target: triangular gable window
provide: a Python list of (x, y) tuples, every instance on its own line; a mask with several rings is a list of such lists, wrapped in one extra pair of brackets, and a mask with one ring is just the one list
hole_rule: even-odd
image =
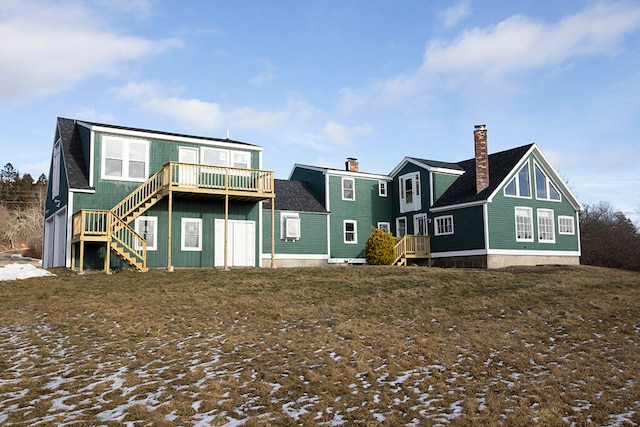
[(518, 172), (518, 173), (507, 185), (504, 190), (504, 194), (508, 196), (520, 197), (524, 197), (528, 198), (531, 197), (530, 184), (529, 162), (526, 162), (523, 166)]
[(560, 201), (561, 199), (560, 194), (556, 188), (542, 171), (536, 163), (535, 168), (536, 197), (538, 199)]

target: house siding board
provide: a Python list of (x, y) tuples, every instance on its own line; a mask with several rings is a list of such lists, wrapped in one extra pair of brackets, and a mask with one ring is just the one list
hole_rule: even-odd
[(441, 252), (458, 251), (479, 250), (485, 248), (484, 231), (483, 210), (482, 206), (475, 206), (471, 207), (439, 212), (432, 215), (435, 217), (453, 215), (454, 234), (437, 236), (435, 234), (435, 221), (432, 221), (429, 226), (431, 236), (431, 248), (434, 253)]
[[(48, 181), (45, 205), (44, 208), (45, 218), (64, 208), (68, 203), (68, 195), (69, 187), (67, 179), (66, 166), (64, 160), (64, 153), (61, 153), (59, 160), (60, 162), (60, 168), (59, 193), (57, 198), (59, 201), (59, 205), (54, 201), (52, 195), (52, 180), (53, 164), (51, 163), (48, 175)], [(53, 155), (52, 157), (52, 161), (53, 163)]]
[[(355, 177), (355, 201), (342, 200), (342, 175), (329, 175), (329, 182), (331, 217), (330, 224), (331, 243), (330, 258), (364, 258), (364, 250), (366, 241), (371, 233), (371, 227), (376, 226), (379, 221), (390, 221), (391, 205), (391, 197), (379, 197), (379, 180), (367, 179)], [(350, 244), (344, 243), (344, 220), (357, 220), (357, 244)]]
[(444, 193), (459, 177), (459, 175), (446, 174), (442, 173), (433, 173), (432, 176), (433, 181), (434, 201), (441, 197)]
[(298, 181), (306, 181), (315, 198), (326, 208), (325, 202), (326, 198), (325, 181), (325, 177), (322, 172), (299, 167), (296, 167), (292, 173), (290, 179)]
[[(327, 246), (327, 214), (302, 213), (298, 213), (300, 220), (301, 237), (297, 240), (285, 240), (281, 238), (281, 211), (275, 211), (275, 254), (320, 255), (325, 255), (328, 253)], [(263, 254), (267, 255), (271, 253), (271, 211), (263, 211)]]
[[(539, 200), (535, 197), (533, 162), (535, 156), (531, 155), (528, 160), (530, 164), (530, 181), (532, 185), (532, 198), (526, 198), (504, 196), (504, 188), (500, 188), (493, 199), (488, 205), (489, 219), (489, 233), (490, 249), (503, 249), (510, 250), (515, 249), (561, 251), (579, 251), (579, 239), (577, 219), (573, 220), (576, 230), (574, 235), (558, 234), (558, 216), (569, 216), (576, 218), (576, 210), (570, 204), (566, 195), (561, 193), (561, 201)], [(515, 234), (515, 206), (522, 207), (530, 207), (533, 211), (533, 242), (517, 242)], [(554, 211), (554, 217), (555, 243), (542, 243), (538, 241), (537, 209), (549, 209)], [(508, 183), (513, 174), (505, 181)]]

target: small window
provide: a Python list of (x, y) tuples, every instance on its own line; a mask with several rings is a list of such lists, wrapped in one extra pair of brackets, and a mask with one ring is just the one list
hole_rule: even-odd
[(377, 224), (377, 228), (385, 232), (390, 233), (390, 223), (388, 222), (378, 222)]
[(446, 215), (448, 216), (435, 217), (435, 236), (442, 235), (447, 235), (454, 234), (453, 221), (453, 215)]
[(342, 199), (345, 200), (351, 200), (351, 201), (355, 200), (355, 184), (354, 179), (350, 178), (342, 178)]
[(550, 243), (554, 243), (555, 241), (554, 218), (554, 214), (553, 210), (545, 209), (537, 209), (538, 225), (538, 240), (541, 242)]
[(296, 240), (300, 239), (301, 235), (301, 224), (299, 214), (295, 213), (287, 213), (281, 215), (281, 239), (286, 240)]
[(379, 196), (382, 197), (387, 197), (387, 182), (385, 181), (379, 181)]
[(196, 218), (182, 218), (181, 225), (181, 249), (184, 251), (202, 251), (202, 219)]
[[(135, 230), (146, 242), (148, 251), (153, 251), (157, 249), (157, 217), (147, 216), (141, 216), (135, 219)], [(142, 249), (142, 245), (137, 244), (135, 249)]]
[(207, 165), (213, 166), (228, 167), (229, 165), (229, 150), (206, 147), (201, 148), (201, 163)]
[(530, 181), (529, 164), (527, 161), (523, 166), (518, 172), (518, 174), (508, 183), (504, 189), (504, 194), (508, 196), (521, 197), (529, 198), (531, 196), (530, 185)]
[(346, 220), (343, 222), (344, 232), (344, 243), (353, 244), (357, 244), (357, 221), (351, 220)]
[(536, 194), (536, 199), (541, 199), (557, 201), (561, 200), (560, 194), (555, 187), (537, 165), (535, 165)]
[(530, 242), (533, 241), (533, 225), (532, 208), (526, 207), (516, 207), (515, 209), (516, 241)]
[(575, 235), (574, 218), (570, 216), (558, 216), (558, 233), (568, 235)]
[(250, 169), (250, 153), (237, 151), (238, 152), (232, 152), (232, 157), (233, 161), (232, 163), (232, 167), (237, 168)]
[(396, 219), (396, 235), (399, 239), (400, 238), (406, 235), (407, 231), (406, 232), (407, 227), (406, 222), (407, 224), (407, 218), (405, 217), (401, 217)]
[(148, 175), (149, 153), (149, 145), (147, 141), (134, 139), (106, 136), (102, 138), (103, 143), (102, 156), (102, 178), (138, 181), (144, 181)]

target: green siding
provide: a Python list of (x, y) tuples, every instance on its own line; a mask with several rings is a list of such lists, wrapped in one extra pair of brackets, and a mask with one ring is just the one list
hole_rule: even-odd
[[(508, 250), (515, 249), (561, 251), (575, 251), (579, 250), (578, 226), (577, 219), (573, 220), (577, 232), (573, 235), (562, 235), (558, 233), (558, 215), (576, 217), (576, 211), (562, 194), (562, 201), (539, 200), (535, 198), (535, 190), (532, 186), (532, 198), (509, 197), (504, 195), (503, 189), (499, 190), (493, 200), (488, 206), (489, 218), (489, 243), (491, 249), (503, 249)], [(533, 228), (534, 242), (516, 242), (515, 207), (529, 207), (533, 209)], [(538, 233), (537, 214), (536, 210), (541, 208), (554, 210), (555, 243), (538, 242)], [(530, 181), (533, 187), (534, 180), (533, 171), (533, 163), (531, 163), (530, 172)], [(533, 154), (529, 160), (530, 161), (534, 158)]]
[(297, 167), (293, 172), (290, 179), (296, 181), (307, 181), (313, 194), (318, 201), (324, 206), (326, 198), (325, 177), (324, 172)]
[[(331, 243), (330, 258), (364, 258), (365, 243), (371, 233), (371, 227), (382, 221), (391, 222), (392, 199), (390, 195), (383, 197), (379, 196), (379, 180), (375, 179), (355, 177), (355, 201), (342, 200), (342, 176), (330, 175), (329, 180), (331, 223), (330, 227)], [(344, 220), (357, 220), (357, 244), (344, 243)]]
[(448, 174), (440, 173), (433, 173), (432, 175), (433, 183), (434, 201), (438, 200), (444, 193), (459, 177), (459, 175)]
[[(429, 225), (431, 237), (431, 246), (433, 252), (461, 251), (483, 249), (485, 248), (484, 233), (483, 210), (482, 206), (475, 206), (466, 208), (434, 213), (432, 222)], [(453, 220), (454, 234), (435, 236), (435, 218), (452, 214)]]
[[(327, 254), (327, 214), (305, 213), (303, 212), (299, 213), (300, 220), (301, 234), (300, 239), (296, 240), (287, 240), (281, 239), (281, 211), (275, 211), (275, 254), (305, 254), (320, 255)], [(263, 254), (271, 254), (271, 211), (266, 209), (263, 213)]]
[(68, 197), (69, 185), (67, 179), (67, 174), (65, 165), (63, 159), (64, 154), (61, 148), (60, 163), (60, 169), (59, 192), (57, 199), (60, 201), (57, 205), (52, 198), (52, 185), (53, 155), (48, 175), (48, 181), (45, 205), (44, 207), (45, 211), (45, 218), (47, 218), (59, 210), (67, 206), (68, 202)]

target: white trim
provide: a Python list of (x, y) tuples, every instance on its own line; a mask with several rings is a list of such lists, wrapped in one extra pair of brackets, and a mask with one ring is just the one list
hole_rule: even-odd
[(326, 175), (333, 176), (344, 176), (348, 177), (369, 179), (376, 180), (384, 180), (389, 182), (394, 181), (392, 177), (387, 175), (377, 174), (362, 172), (356, 172), (344, 170), (315, 166), (300, 164), (295, 163), (289, 176), (290, 180), (293, 173), (297, 168), (302, 169), (306, 169), (314, 171), (321, 172)]
[(421, 234), (424, 236), (428, 236), (429, 235), (429, 231), (428, 224), (429, 224), (428, 217), (426, 213), (419, 213), (413, 215), (413, 235), (421, 235), (419, 234), (418, 233), (418, 221), (423, 219), (424, 223), (424, 228), (425, 234)]
[(429, 207), (433, 206), (434, 202), (434, 175), (432, 171), (429, 171)]
[[(552, 209), (542, 208), (538, 208), (536, 211), (536, 221), (538, 230), (538, 243), (547, 243), (552, 244), (556, 243), (556, 237), (555, 213)], [(551, 214), (551, 231), (552, 239), (541, 239), (541, 224), (540, 222), (541, 218), (540, 212), (549, 213)]]
[(89, 186), (93, 188), (94, 186), (94, 175), (96, 159), (95, 154), (95, 131), (94, 133), (89, 126), (90, 136), (90, 150), (89, 169)]
[(459, 176), (464, 174), (463, 170), (438, 167), (430, 166), (415, 159), (407, 156), (389, 173), (389, 176), (394, 177), (398, 173), (408, 164), (412, 164), (417, 166), (430, 172), (435, 172), (459, 175)]
[(519, 250), (497, 249), (486, 250), (482, 249), (475, 250), (456, 251), (438, 252), (432, 252), (432, 258), (457, 257), (469, 256), (490, 255), (524, 255), (557, 256), (580, 256), (580, 251), (559, 251), (537, 250)]
[[(183, 217), (181, 220), (181, 225), (180, 242), (182, 251), (188, 251), (201, 252), (203, 249), (203, 232), (202, 228), (203, 226), (203, 222), (202, 218)], [(198, 230), (198, 247), (187, 247), (185, 243), (185, 222), (195, 222), (199, 223)]]
[(488, 205), (486, 202), (483, 206), (483, 211), (484, 233), (485, 247), (486, 249), (490, 248), (490, 239), (489, 224)]
[[(395, 218), (396, 224), (395, 236), (399, 238), (400, 237), (402, 237), (407, 234), (408, 234), (408, 229), (407, 231), (408, 225), (408, 223), (407, 216), (401, 216), (403, 217), (399, 217)], [(401, 236), (400, 236), (398, 232), (399, 226), (399, 222), (402, 220), (404, 220), (405, 227), (404, 234)]]
[[(348, 177), (341, 177), (341, 196), (342, 200), (347, 201), (355, 201), (356, 199), (356, 181), (354, 178)], [(345, 195), (345, 182), (351, 182), (352, 184), (351, 190), (352, 192), (352, 197), (350, 198), (346, 198)]]
[[(258, 253), (261, 254), (263, 253), (263, 220), (263, 204), (264, 200), (262, 200), (258, 203), (259, 205), (259, 209), (258, 216), (259, 214), (258, 225), (258, 231), (259, 235), (258, 242)], [(258, 267), (262, 267), (262, 256), (259, 256), (257, 262), (258, 260)], [(261, 162), (259, 159), (259, 169), (261, 169)], [(271, 203), (274, 203), (274, 199), (271, 199)], [(214, 222), (214, 233), (215, 231), (215, 220)], [(272, 214), (275, 216), (275, 209)], [(276, 247), (272, 248), (275, 254), (275, 248)], [(214, 248), (215, 246), (215, 236), (214, 238)], [(271, 231), (275, 233), (275, 229)], [(270, 252), (269, 257), (270, 259), (271, 254)], [(271, 243), (270, 235), (269, 240)], [(271, 224), (268, 225), (271, 226)], [(275, 241), (274, 244), (275, 247)]]
[(383, 224), (387, 226), (387, 230), (383, 230), (389, 233), (391, 233), (391, 223), (387, 221), (378, 221), (376, 225), (378, 229), (382, 229), (381, 226)]
[[(301, 237), (301, 221), (299, 213), (295, 212), (280, 212), (280, 239), (287, 241), (298, 241)], [(290, 235), (288, 226), (289, 220), (297, 222), (297, 235)]]
[[(358, 227), (357, 220), (356, 220), (347, 219), (343, 220), (343, 243), (351, 245), (352, 244), (358, 244)], [(353, 224), (353, 232), (349, 232), (354, 234), (353, 235), (354, 240), (352, 241), (347, 240), (347, 232), (346, 228), (347, 224)]]
[[(511, 179), (507, 180), (503, 188), (503, 196), (508, 197), (522, 199), (533, 199), (533, 193), (531, 173), (532, 171), (531, 164), (528, 160), (522, 163), (515, 173), (511, 177)], [(529, 188), (529, 196), (521, 196), (520, 174), (521, 170), (526, 166), (528, 167), (527, 175)], [(515, 183), (515, 188), (516, 194), (514, 195), (506, 193), (506, 189), (512, 181), (516, 182)]]
[[(488, 196), (486, 202), (492, 202), (494, 197), (501, 191), (502, 191), (507, 184), (513, 177), (514, 171), (519, 171), (524, 163), (529, 160), (530, 155), (537, 147), (534, 143), (530, 148), (522, 157), (509, 173), (505, 177), (501, 183), (494, 189), (493, 193)], [(515, 197), (514, 195), (510, 197)]]
[(77, 193), (95, 194), (96, 190), (94, 189), (69, 189), (70, 192)]
[[(441, 215), (443, 216), (434, 217), (433, 222), (434, 220), (434, 235), (437, 236), (451, 235), (455, 234), (454, 221), (453, 215)], [(446, 221), (450, 221), (451, 225), (451, 231), (449, 232), (439, 232), (438, 229), (438, 222), (439, 220), (444, 221), (446, 225)]]
[[(307, 259), (320, 260), (329, 260), (329, 254), (297, 254), (275, 253), (275, 259), (290, 259), (303, 260)], [(262, 253), (261, 259), (271, 259), (271, 253)]]
[[(562, 194), (556, 187), (552, 181), (547, 175), (542, 167), (538, 166), (538, 164), (534, 158), (533, 164), (534, 162), (534, 168), (533, 172), (534, 178), (534, 184), (535, 196), (536, 200), (540, 200), (559, 203), (562, 202)], [(544, 176), (545, 180), (545, 190), (547, 194), (547, 198), (542, 198), (538, 197), (537, 177), (536, 168), (540, 170), (540, 173)], [(552, 186), (558, 194), (560, 199), (554, 199), (550, 198), (550, 189)]]
[[(398, 177), (398, 184), (399, 196), (398, 200), (400, 213), (414, 212), (422, 210), (422, 179), (420, 171), (413, 171), (415, 172), (410, 172)], [(406, 182), (411, 179), (412, 185), (412, 199), (411, 203), (407, 203), (406, 186)]]
[(434, 258), (450, 257), (457, 256), (470, 256), (487, 255), (487, 251), (484, 249), (479, 249), (475, 250), (454, 251), (438, 252), (432, 252), (431, 256)]
[(65, 262), (66, 268), (71, 268), (71, 243), (73, 231), (73, 223), (72, 218), (74, 210), (74, 203), (73, 196), (71, 192), (69, 192), (66, 206), (67, 212), (66, 211), (67, 216), (66, 245), (66, 258)]
[[(515, 241), (518, 242), (535, 242), (534, 233), (534, 225), (533, 208), (526, 206), (515, 206), (514, 209)], [(517, 212), (519, 209), (528, 211), (530, 213), (529, 218), (531, 220), (530, 224), (531, 228), (531, 238), (518, 238), (518, 223), (517, 219), (518, 217)]]
[[(383, 180), (378, 180), (378, 196), (381, 197), (388, 197), (388, 195), (389, 181)], [(384, 192), (383, 190), (384, 187)]]
[[(143, 238), (142, 233), (138, 230), (139, 222), (143, 220), (151, 221), (153, 225), (152, 227), (153, 231), (154, 241), (154, 245), (147, 244), (146, 251), (156, 251), (158, 243), (158, 217), (156, 216), (143, 215), (138, 217), (134, 219), (134, 230)], [(138, 239), (136, 237), (136, 249), (140, 250), (142, 247), (141, 243), (138, 243)]]
[(127, 129), (123, 129), (115, 127), (107, 127), (96, 125), (92, 125), (85, 122), (77, 121), (78, 124), (95, 132), (111, 133), (120, 135), (171, 141), (172, 142), (179, 142), (192, 143), (200, 145), (205, 145), (220, 146), (232, 148), (242, 147), (247, 150), (263, 152), (263, 147), (237, 141), (238, 142), (230, 141), (205, 139), (205, 137), (199, 138), (195, 136), (188, 136), (170, 135), (162, 134), (151, 131)]
[[(133, 182), (145, 182), (149, 175), (150, 165), (150, 140), (125, 138), (117, 136), (107, 135), (103, 135), (101, 139), (101, 155), (100, 159), (101, 171), (101, 180), (107, 180)], [(122, 153), (122, 168), (121, 170), (122, 176), (112, 176), (106, 174), (106, 152), (109, 142), (117, 142), (115, 141), (122, 143), (123, 150)], [(144, 144), (144, 171), (142, 177), (131, 177), (128, 162), (129, 164), (129, 158), (131, 143)]]
[(453, 205), (432, 208), (429, 210), (433, 213), (436, 213), (444, 211), (461, 209), (465, 208), (478, 206), (482, 205), (486, 205), (487, 201), (485, 200), (479, 200), (481, 201), (477, 201), (464, 203)]
[(366, 259), (364, 258), (329, 258), (328, 261), (329, 264), (364, 264), (366, 263)]

